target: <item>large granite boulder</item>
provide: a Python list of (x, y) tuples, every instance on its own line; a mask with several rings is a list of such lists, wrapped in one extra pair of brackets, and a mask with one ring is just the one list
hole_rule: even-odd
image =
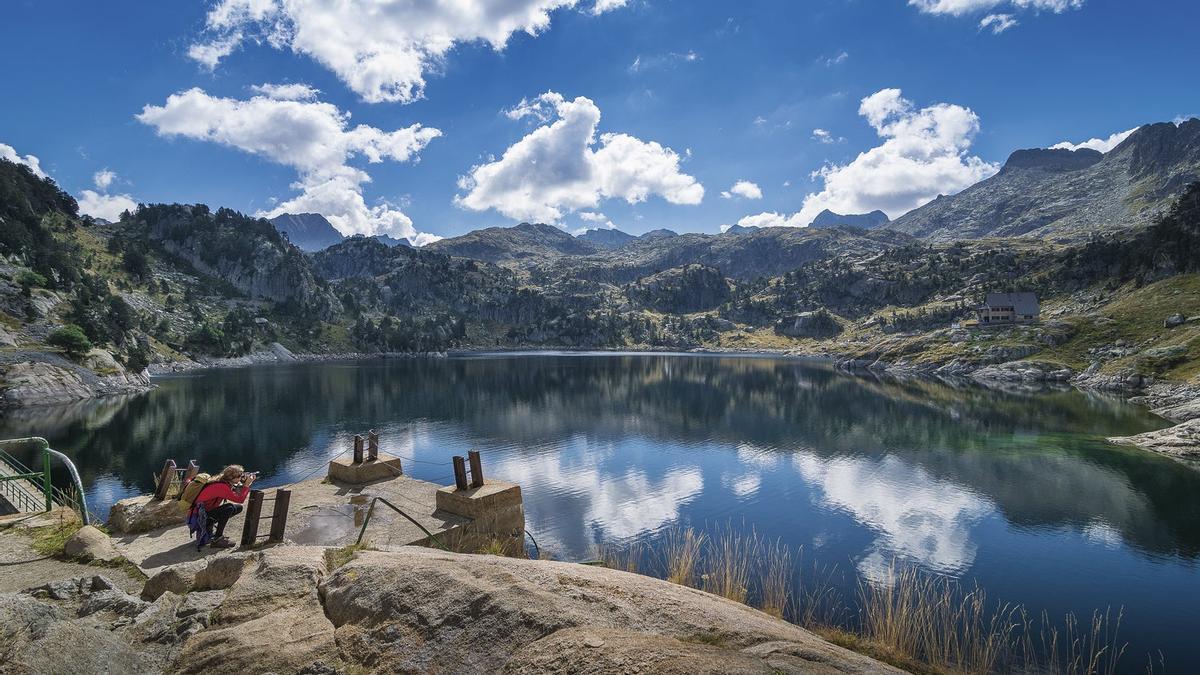
[[(766, 663), (784, 672), (888, 673), (897, 671), (872, 659), (841, 649), (800, 628), (740, 604), (690, 588), (639, 575), (575, 564), (455, 554), (408, 547), (394, 552), (363, 552), (353, 561), (333, 572), (320, 586), (327, 617), (333, 622), (342, 659), (387, 672), (419, 672), (434, 668), (457, 673), (492, 673), (511, 663), (517, 672), (571, 672), (588, 661), (576, 654), (553, 652), (613, 640), (610, 660), (598, 659), (585, 671), (599, 673), (633, 672), (628, 665), (647, 664), (649, 672), (672, 669), (675, 658), (681, 668), (713, 663), (718, 653), (753, 673)], [(697, 647), (697, 642), (720, 646), (720, 652)], [(586, 628), (586, 632), (562, 632)]]
[(109, 536), (94, 526), (89, 525), (81, 528), (64, 543), (64, 553), (69, 556), (90, 560), (105, 562), (112, 562), (121, 558)]
[(823, 664), (806, 657), (803, 645), (791, 642), (770, 642), (743, 650), (705, 643), (698, 639), (686, 640), (659, 635), (616, 629), (571, 628), (558, 631), (525, 647), (506, 666), (503, 672), (512, 674), (571, 673), (654, 673), (661, 675), (690, 675), (694, 673), (739, 675), (748, 674), (777, 675), (787, 673), (844, 673), (839, 663)]
[(326, 573), (325, 550), (318, 547), (283, 546), (266, 550), (235, 571), (233, 562), (217, 563), (225, 569), (224, 579), (235, 578), (212, 617), (215, 627), (197, 634), (186, 642), (177, 665), (178, 673), (235, 672), (261, 672), (296, 673), (318, 662), (335, 662), (338, 656), (333, 625), (327, 618), (318, 593), (318, 585)]

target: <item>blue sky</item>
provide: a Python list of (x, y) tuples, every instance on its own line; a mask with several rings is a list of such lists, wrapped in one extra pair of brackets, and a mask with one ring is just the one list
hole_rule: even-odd
[[(817, 208), (887, 211), (894, 217), (939, 192), (953, 192), (993, 172), (1013, 149), (1107, 137), (1145, 123), (1200, 113), (1197, 76), (1200, 3), (1181, 0), (1140, 4), (1111, 0), (823, 0), (724, 2), (686, 0), (467, 0), (488, 15), (446, 16), (437, 2), (408, 2), (364, 22), (314, 0), (221, 0), (217, 2), (67, 2), (22, 0), (6, 2), (0, 29), (3, 92), (0, 143), (38, 159), (42, 169), (93, 209), (111, 208), (121, 194), (141, 202), (197, 202), (268, 214), (289, 203), (324, 212), (344, 231), (446, 236), (527, 218), (557, 222), (569, 230), (611, 223), (634, 234), (660, 227), (714, 233), (727, 224), (805, 225)], [(252, 89), (263, 84), (305, 84), (309, 89)], [(116, 175), (102, 189), (95, 174), (106, 168)], [(389, 19), (410, 33), (397, 39)], [(522, 12), (505, 16), (496, 5)]]

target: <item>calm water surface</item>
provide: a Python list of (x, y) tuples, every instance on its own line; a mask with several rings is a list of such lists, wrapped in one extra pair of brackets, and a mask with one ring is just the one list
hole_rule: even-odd
[(856, 574), (875, 580), (896, 560), (984, 586), (990, 596), (1054, 615), (1125, 606), (1121, 636), (1131, 644), (1123, 666), (1140, 671), (1147, 651), (1162, 649), (1170, 672), (1200, 672), (1200, 569), (1200, 469), (1148, 453), (1107, 445), (1102, 438), (1166, 426), (1163, 421), (1118, 399), (1076, 392), (1007, 392), (927, 382), (898, 382), (848, 376), (819, 364), (791, 359), (661, 355), (553, 355), (542, 354), (310, 364), (206, 372), (158, 379), (159, 389), (137, 398), (10, 414), (0, 419), (0, 437), (43, 435), (78, 462), (93, 510), (104, 514), (114, 499), (151, 490), (153, 473), (167, 459), (198, 459), (206, 469), (236, 461), (263, 472), (266, 486), (284, 484), (323, 470), (325, 460), (349, 448), (351, 435), (379, 428), (383, 450), (409, 458), (405, 470), (416, 477), (450, 483), (450, 456), (479, 448), (488, 474), (522, 484), (529, 530), (561, 560), (594, 558), (596, 545), (644, 542), (653, 550), (657, 534), (679, 525), (751, 527), (803, 550), (804, 565), (837, 568), (848, 586)]

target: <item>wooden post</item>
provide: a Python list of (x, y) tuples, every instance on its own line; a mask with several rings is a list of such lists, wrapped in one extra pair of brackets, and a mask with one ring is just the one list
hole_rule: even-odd
[(164, 500), (175, 477), (176, 465), (174, 460), (167, 460), (164, 464), (163, 468), (158, 477), (154, 496), (154, 500), (159, 501)]
[(240, 544), (242, 548), (248, 548), (254, 545), (258, 535), (258, 530), (261, 514), (264, 493), (260, 490), (255, 490), (251, 489), (245, 513), (245, 517), (242, 536)]
[(484, 477), (481, 462), (480, 453), (474, 450), (468, 451), (468, 457), (470, 466), (471, 478), (470, 487), (475, 488), (484, 486)]
[(282, 489), (276, 491), (271, 526), (270, 535), (268, 541), (277, 543), (283, 541), (287, 518), (291, 491)]
[(376, 461), (378, 457), (379, 445), (379, 435), (374, 429), (368, 432), (368, 461)]
[(452, 459), (453, 463), (455, 480), (457, 490), (467, 490), (469, 486), (467, 481), (465, 461), (463, 457), (455, 455)]
[(362, 464), (364, 460), (364, 440), (361, 435), (355, 434), (353, 441), (353, 464)]

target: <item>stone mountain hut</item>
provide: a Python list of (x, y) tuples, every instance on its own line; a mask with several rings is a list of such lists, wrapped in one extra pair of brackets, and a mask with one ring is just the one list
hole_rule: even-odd
[(1032, 292), (1019, 292), (1017, 293), (988, 293), (983, 304), (976, 309), (980, 326), (996, 325), (1034, 323), (1040, 319), (1040, 305), (1036, 294)]

